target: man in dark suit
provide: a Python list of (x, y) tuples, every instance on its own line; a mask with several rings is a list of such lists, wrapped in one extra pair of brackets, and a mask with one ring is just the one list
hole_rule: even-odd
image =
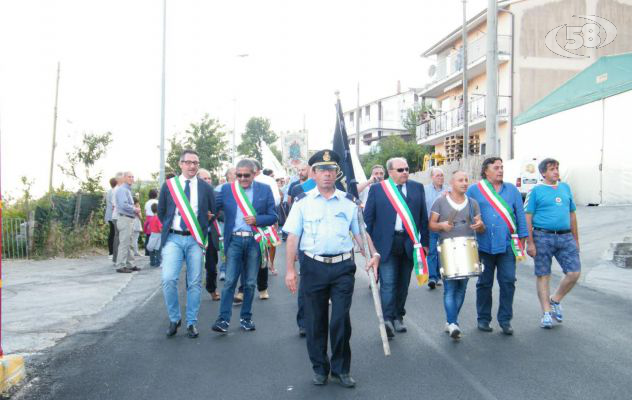
[(186, 315), (188, 336), (195, 339), (198, 335), (197, 320), (200, 303), (203, 259), (205, 249), (204, 244), (208, 238), (209, 212), (215, 214), (215, 197), (212, 187), (196, 176), (199, 166), (199, 155), (193, 150), (183, 150), (179, 164), (182, 172), (180, 176), (167, 180), (161, 189), (158, 206), (158, 216), (163, 225), (161, 236), (162, 272), (162, 287), (170, 322), (167, 333), (168, 337), (175, 335), (181, 323), (177, 284), (183, 261), (187, 263), (187, 296)]
[[(209, 214), (209, 219), (208, 230), (209, 236), (204, 263), (206, 271), (206, 276), (205, 287), (213, 301), (220, 301), (220, 296), (217, 290), (217, 266), (219, 258), (218, 252), (220, 248), (219, 243), (220, 241), (219, 234), (215, 225), (216, 215)], [(207, 183), (213, 188), (211, 175), (209, 171), (203, 168), (200, 168), (196, 176)]]
[(255, 325), (252, 321), (252, 307), (258, 271), (261, 267), (261, 250), (259, 244), (255, 238), (255, 228), (271, 227), (277, 220), (273, 195), (268, 185), (254, 181), (256, 166), (251, 160), (245, 159), (239, 162), (236, 167), (236, 183), (224, 185), (217, 197), (217, 211), (224, 210), (224, 247), (226, 258), (226, 276), (223, 290), (221, 294), (220, 313), (212, 329), (217, 332), (224, 333), (228, 331), (232, 310), (233, 299), (239, 276), (243, 272), (245, 276), (244, 299), (241, 307), (240, 320), (240, 327), (246, 331), (255, 330)]
[[(394, 337), (394, 332), (406, 332), (407, 329), (403, 322), (405, 307), (411, 275), (414, 263), (413, 256), (413, 241), (390, 199), (397, 198), (403, 199), (411, 214), (420, 236), (417, 240), (424, 248), (426, 254), (429, 243), (428, 223), (423, 185), (413, 181), (409, 181), (409, 168), (405, 158), (394, 158), (387, 161), (386, 165), (390, 180), (373, 184), (370, 188), (364, 212), (364, 217), (368, 232), (381, 257), (379, 268), (380, 292), (386, 328), (389, 338)], [(385, 185), (391, 185), (391, 179), (393, 191), (389, 193), (384, 190)], [(399, 191), (399, 197), (394, 190)]]

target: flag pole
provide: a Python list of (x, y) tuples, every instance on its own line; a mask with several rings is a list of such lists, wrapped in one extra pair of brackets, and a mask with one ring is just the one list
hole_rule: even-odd
[[(385, 326), (380, 295), (376, 283), (377, 279), (372, 268), (369, 268), (367, 272), (369, 276), (370, 286), (374, 305), (378, 321), (378, 326), (385, 356), (390, 356), (391, 353)], [(360, 235), (363, 242), (359, 244), (363, 247), (366, 263), (373, 255), (368, 244), (368, 236), (364, 222), (362, 205), (360, 200), (356, 198), (355, 202), (357, 206), (358, 214), (358, 221), (360, 229)], [(346, 155), (350, 155), (349, 145), (346, 137), (346, 130), (344, 126), (344, 120), (342, 116), (342, 111), (338, 90), (335, 94), (337, 98), (336, 109), (337, 107), (337, 121), (338, 125), (337, 130), (341, 133), (346, 154), (342, 155), (346, 161)], [(351, 191), (357, 193), (357, 182), (354, 177), (346, 182), (355, 190)], [(352, 162), (350, 156), (348, 161)]]

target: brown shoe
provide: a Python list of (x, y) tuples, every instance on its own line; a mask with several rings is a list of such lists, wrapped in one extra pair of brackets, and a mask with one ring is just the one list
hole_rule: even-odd
[(215, 292), (210, 293), (212, 300), (213, 301), (218, 301), (220, 300), (220, 296), (218, 292), (217, 291), (213, 291)]
[(126, 267), (124, 267), (116, 269), (116, 272), (121, 273), (129, 273), (133, 272), (132, 270)]

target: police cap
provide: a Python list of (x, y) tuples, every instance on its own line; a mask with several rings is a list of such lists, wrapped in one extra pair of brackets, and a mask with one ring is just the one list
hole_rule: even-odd
[(313, 168), (318, 167), (324, 169), (336, 169), (339, 167), (340, 157), (337, 153), (332, 150), (326, 150), (317, 151), (308, 161), (309, 166)]

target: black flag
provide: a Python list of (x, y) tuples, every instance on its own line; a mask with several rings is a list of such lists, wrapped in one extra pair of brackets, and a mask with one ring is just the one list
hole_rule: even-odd
[(339, 189), (350, 193), (357, 198), (358, 197), (357, 184), (354, 172), (344, 119), (340, 101), (338, 98), (336, 106), (337, 114), (337, 121), (334, 134), (333, 145), (333, 149), (341, 158), (340, 165), (341, 173), (337, 180), (336, 185)]

